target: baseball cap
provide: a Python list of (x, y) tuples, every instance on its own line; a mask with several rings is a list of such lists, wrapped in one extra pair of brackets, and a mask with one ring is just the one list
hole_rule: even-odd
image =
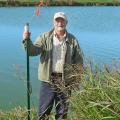
[(63, 18), (66, 22), (67, 20), (67, 18), (64, 12), (58, 12), (54, 14), (54, 20), (58, 18)]

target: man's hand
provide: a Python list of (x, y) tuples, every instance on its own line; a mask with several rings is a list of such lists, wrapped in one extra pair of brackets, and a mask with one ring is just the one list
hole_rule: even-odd
[(23, 32), (23, 44), (26, 40), (30, 39), (30, 37), (31, 33), (29, 32)]

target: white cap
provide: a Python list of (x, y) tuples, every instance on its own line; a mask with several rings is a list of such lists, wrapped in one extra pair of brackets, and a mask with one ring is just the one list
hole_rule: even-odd
[(62, 18), (66, 21), (67, 21), (67, 17), (66, 17), (65, 13), (61, 12), (58, 12), (54, 14), (54, 20), (58, 18)]

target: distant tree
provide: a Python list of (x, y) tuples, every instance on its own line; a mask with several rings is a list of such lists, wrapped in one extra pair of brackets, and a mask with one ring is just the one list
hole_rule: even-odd
[(48, 0), (50, 4), (51, 2), (52, 4), (53, 0)]
[(17, 0), (8, 0), (6, 1), (8, 5), (15, 5), (16, 1)]
[(53, 1), (54, 0), (44, 0), (47, 5), (50, 5)]
[(69, 5), (72, 5), (73, 4), (73, 0), (66, 0)]

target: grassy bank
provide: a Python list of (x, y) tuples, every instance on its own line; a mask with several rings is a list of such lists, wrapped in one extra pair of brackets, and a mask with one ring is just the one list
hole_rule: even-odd
[[(47, 6), (120, 6), (120, 0), (42, 0), (44, 1), (44, 5)], [(0, 0), (0, 4), (1, 8), (3, 6), (34, 6), (39, 4), (40, 0), (21, 0), (23, 1), (19, 0)]]
[[(103, 67), (105, 68), (101, 70), (97, 65), (93, 66), (90, 65), (92, 64), (88, 64), (82, 75), (82, 79), (80, 81), (81, 76), (81, 72), (78, 71), (77, 74), (73, 74), (71, 75), (77, 68), (78, 67), (74, 67), (74, 68), (70, 73), (69, 71), (68, 77), (72, 80), (73, 78), (76, 82), (72, 84), (73, 91), (72, 95), (69, 100), (70, 104), (70, 108), (69, 115), (67, 120), (120, 120), (120, 70), (114, 66), (111, 70), (108, 66)], [(7, 112), (0, 111), (0, 120), (26, 120), (26, 112), (27, 112), (26, 108), (23, 108), (19, 107)], [(31, 120), (36, 120), (37, 116), (37, 111), (36, 109), (32, 109), (31, 112)], [(54, 120), (54, 113), (52, 113), (50, 117), (50, 120)]]

